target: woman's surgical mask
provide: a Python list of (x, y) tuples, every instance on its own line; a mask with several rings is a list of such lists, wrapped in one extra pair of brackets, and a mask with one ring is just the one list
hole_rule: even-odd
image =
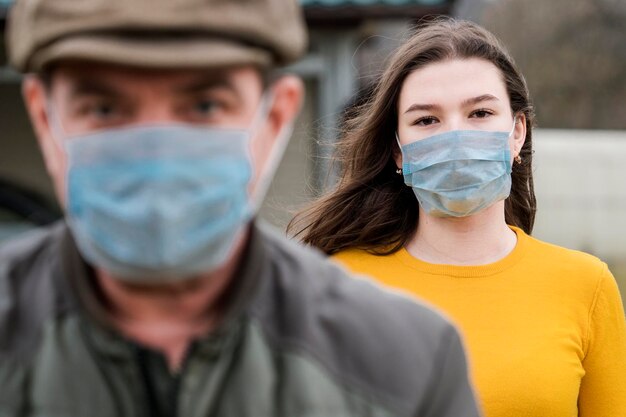
[[(107, 130), (62, 139), (68, 162), (66, 186), (66, 217), (81, 254), (92, 264), (111, 273), (117, 278), (130, 282), (151, 284), (185, 279), (199, 273), (212, 271), (224, 263), (230, 254), (238, 237), (257, 209), (264, 195), (257, 193), (251, 198), (249, 189), (253, 173), (250, 151), (250, 141), (259, 123), (267, 117), (265, 99), (251, 129), (228, 129), (178, 124), (135, 126)], [(264, 172), (263, 176), (272, 176), (275, 167)], [(269, 182), (264, 177), (257, 182)]]
[(406, 186), (411, 186), (421, 206), (426, 213), (439, 217), (463, 217), (470, 216), (509, 196), (511, 185), (511, 159), (509, 139), (515, 129), (515, 119), (510, 132), (500, 132), (465, 130), (457, 130), (431, 136), (400, 147), (402, 154), (402, 168)]

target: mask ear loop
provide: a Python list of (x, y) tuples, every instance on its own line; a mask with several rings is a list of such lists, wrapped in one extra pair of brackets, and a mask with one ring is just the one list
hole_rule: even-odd
[(251, 134), (261, 127), (261, 126), (267, 119), (269, 115), (273, 101), (273, 92), (269, 90), (265, 90), (262, 95), (260, 101), (259, 105), (251, 122), (248, 128), (248, 130)]
[(508, 135), (508, 137), (512, 137), (510, 136), (514, 133), (518, 119), (517, 116), (514, 116), (513, 121), (513, 125)]
[[(251, 210), (256, 214), (261, 206), (268, 191), (272, 181), (285, 152), (291, 138), (293, 131), (294, 121), (287, 124), (278, 132), (264, 168), (256, 180), (255, 186), (250, 199)], [(274, 99), (274, 94), (270, 91), (266, 91), (263, 96), (260, 108), (249, 130), (252, 136), (254, 132), (258, 130), (264, 122), (268, 119)]]
[(63, 204), (67, 207), (65, 209), (66, 211), (69, 204), (69, 187), (70, 181), (69, 174), (70, 167), (69, 156), (66, 144), (68, 135), (57, 113), (54, 109), (54, 105), (48, 100), (46, 104), (46, 109), (50, 131), (51, 133), (52, 139), (59, 148), (66, 159), (66, 168), (64, 173), (64, 177), (65, 184), (63, 192), (64, 192), (64, 200)]
[(57, 113), (54, 109), (53, 105), (49, 100), (46, 104), (46, 110), (51, 133), (53, 137), (57, 144), (64, 148), (62, 138), (66, 138), (67, 134), (59, 117)]
[[(402, 150), (402, 146), (400, 142), (398, 133), (396, 130), (395, 134), (395, 138), (402, 156), (403, 164), (404, 162), (404, 158)], [(403, 167), (399, 167), (401, 168), (397, 168), (395, 172), (399, 175), (403, 175)]]

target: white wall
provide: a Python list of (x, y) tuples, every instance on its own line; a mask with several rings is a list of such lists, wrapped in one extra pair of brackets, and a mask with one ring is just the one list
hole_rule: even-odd
[(535, 177), (535, 186), (538, 204), (538, 210), (534, 235), (538, 238), (564, 246), (589, 252), (611, 263), (626, 263), (626, 131), (597, 131), (538, 129), (533, 132)]

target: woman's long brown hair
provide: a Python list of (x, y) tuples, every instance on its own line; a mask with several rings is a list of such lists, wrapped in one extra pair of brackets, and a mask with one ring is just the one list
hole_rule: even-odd
[(397, 126), (397, 103), (404, 80), (410, 73), (431, 63), (452, 59), (480, 58), (492, 63), (500, 70), (509, 96), (512, 113), (516, 115), (523, 113), (526, 119), (526, 139), (520, 153), (522, 164), (513, 163), (511, 194), (505, 201), (505, 218), (507, 223), (519, 227), (530, 235), (534, 223), (536, 208), (532, 174), (532, 130), (534, 114), (525, 80), (506, 51), (490, 32), (471, 22), (443, 18), (420, 25), (413, 36), (397, 50), (366, 102), (355, 108), (346, 122), (335, 156), (340, 168), (339, 180), (335, 189), (295, 216), (288, 226), (288, 233), (329, 254), (349, 248), (360, 248), (380, 255), (392, 253), (403, 247), (416, 231), (418, 223), (417, 200), (411, 188), (405, 185), (402, 176), (397, 174), (394, 156), (400, 153), (395, 137)]

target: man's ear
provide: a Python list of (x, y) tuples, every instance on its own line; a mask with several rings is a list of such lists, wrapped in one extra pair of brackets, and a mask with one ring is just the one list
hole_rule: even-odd
[(253, 143), (252, 150), (255, 182), (252, 188), (255, 199), (262, 199), (265, 194), (290, 138), (290, 129), (301, 109), (304, 96), (304, 86), (301, 80), (295, 76), (288, 75), (280, 78), (271, 85), (271, 101), (266, 120), (261, 134)]
[(269, 130), (269, 135), (275, 139), (283, 129), (293, 123), (300, 111), (304, 100), (304, 85), (300, 78), (292, 75), (286, 75), (281, 77), (273, 83), (271, 88), (273, 100), (268, 114)]
[(26, 108), (29, 116), (45, 161), (46, 167), (51, 176), (56, 176), (60, 170), (59, 162), (59, 148), (53, 136), (50, 124), (47, 105), (49, 92), (47, 88), (39, 77), (35, 75), (27, 75), (24, 79), (22, 85), (22, 93)]
[(287, 131), (292, 125), (300, 111), (304, 95), (304, 87), (302, 81), (296, 76), (287, 75), (282, 77), (273, 83), (271, 87), (271, 100), (263, 130), (258, 140), (254, 141), (253, 150), (255, 169), (255, 177), (259, 178), (268, 169), (273, 169), (268, 165), (277, 164), (289, 139), (287, 135), (291, 132)]

